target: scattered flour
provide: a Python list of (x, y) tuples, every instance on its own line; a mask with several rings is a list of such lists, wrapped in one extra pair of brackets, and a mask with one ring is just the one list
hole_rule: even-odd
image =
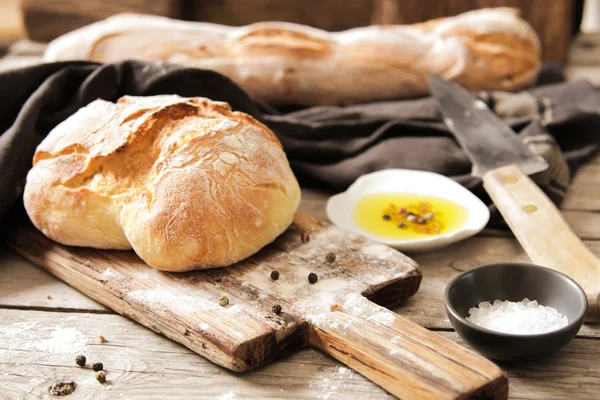
[(73, 328), (68, 328), (57, 327), (53, 328), (43, 328), (41, 331), (52, 329), (51, 336), (49, 339), (40, 340), (34, 343), (33, 342), (33, 347), (37, 350), (53, 353), (71, 353), (79, 351), (85, 348), (86, 343), (85, 338), (79, 331)]
[(149, 306), (154, 307), (162, 307), (171, 308), (177, 311), (187, 313), (213, 311), (220, 307), (216, 301), (211, 302), (199, 295), (192, 295), (184, 293), (178, 293), (162, 289), (158, 286), (153, 289), (142, 289), (129, 292), (128, 296)]
[(38, 322), (18, 322), (7, 326), (0, 327), (0, 336), (5, 337), (9, 337), (19, 335), (34, 328), (38, 325)]
[(371, 244), (373, 245), (368, 245), (362, 248), (361, 251), (362, 254), (369, 257), (375, 257), (379, 259), (389, 259), (398, 255), (398, 252), (391, 248), (387, 246), (378, 244)]
[(364, 379), (360, 375), (349, 368), (342, 366), (327, 366), (320, 369), (318, 373), (311, 377), (308, 383), (310, 388), (318, 391), (317, 398), (322, 400), (337, 399), (344, 395), (348, 395), (354, 388), (354, 384), (349, 384), (348, 381), (359, 380)]
[(234, 400), (236, 397), (235, 392), (231, 390), (223, 394), (218, 397), (217, 396), (217, 400)]
[(489, 302), (483, 302), (469, 310), (469, 316), (466, 320), (485, 328), (504, 333), (525, 335), (530, 334), (539, 334), (549, 332), (560, 329), (568, 324), (568, 319), (555, 309), (538, 304), (537, 301), (531, 301), (527, 298), (519, 302), (515, 302), (496, 300), (492, 304)]
[(380, 324), (388, 327), (393, 325), (395, 320), (395, 318), (392, 312), (390, 311), (380, 311), (367, 318), (367, 320), (374, 321)]

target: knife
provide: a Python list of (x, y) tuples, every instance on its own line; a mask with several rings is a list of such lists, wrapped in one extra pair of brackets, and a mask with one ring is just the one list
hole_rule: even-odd
[(570, 228), (560, 212), (545, 194), (528, 176), (547, 169), (548, 165), (541, 157), (531, 152), (514, 131), (507, 125), (480, 100), (472, 96), (470, 92), (458, 85), (434, 75), (429, 75), (430, 88), (440, 107), (446, 124), (475, 166), (474, 173), (482, 178), (484, 187), (522, 246), (534, 263), (554, 269), (567, 275), (576, 281), (585, 290), (588, 300), (588, 310), (585, 321), (600, 321), (600, 262)]

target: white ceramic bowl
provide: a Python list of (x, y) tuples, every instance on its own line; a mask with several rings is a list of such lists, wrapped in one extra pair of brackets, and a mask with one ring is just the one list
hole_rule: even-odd
[[(486, 225), (489, 219), (489, 211), (485, 204), (468, 190), (456, 182), (440, 174), (424, 171), (400, 169), (388, 169), (361, 176), (344, 192), (330, 197), (327, 204), (327, 214), (330, 221), (339, 227), (400, 250), (410, 252), (419, 252), (441, 248), (474, 235), (482, 230)], [(384, 238), (365, 231), (355, 224), (353, 217), (353, 211), (357, 202), (364, 196), (381, 193), (417, 194), (448, 199), (467, 208), (468, 212), (467, 220), (459, 229), (443, 234), (420, 239), (413, 239), (405, 240)]]

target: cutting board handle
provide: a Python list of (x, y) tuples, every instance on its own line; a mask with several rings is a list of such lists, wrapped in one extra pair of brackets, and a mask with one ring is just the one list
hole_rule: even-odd
[(591, 322), (600, 321), (600, 261), (585, 245), (570, 228), (560, 212), (537, 185), (515, 165), (509, 165), (486, 173), (482, 178), (486, 190), (532, 261), (537, 264), (562, 272), (576, 281), (585, 290), (588, 300), (588, 309), (586, 321)]
[(494, 399), (506, 399), (508, 395), (508, 379), (501, 369), (485, 358), (420, 326), (401, 316), (371, 302), (363, 296), (356, 295), (352, 302), (341, 302), (343, 306), (334, 306), (335, 311), (322, 314), (312, 319), (312, 325), (308, 336), (309, 344), (330, 355), (379, 385), (392, 394), (404, 400), (413, 399), (462, 399), (471, 398)]

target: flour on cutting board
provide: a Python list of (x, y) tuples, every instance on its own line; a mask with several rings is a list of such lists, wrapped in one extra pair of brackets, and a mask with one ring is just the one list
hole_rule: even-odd
[(213, 311), (218, 310), (219, 306), (216, 300), (212, 301), (202, 296), (202, 293), (196, 294), (190, 294), (183, 292), (174, 292), (163, 288), (158, 284), (156, 288), (135, 290), (128, 293), (128, 296), (142, 303), (152, 307), (162, 307), (171, 308), (177, 311), (188, 313)]
[(398, 252), (395, 250), (387, 246), (378, 244), (371, 244), (361, 248), (361, 254), (368, 257), (372, 257), (384, 260), (392, 260), (393, 258), (398, 256)]
[[(322, 324), (345, 332), (353, 319), (331, 318), (331, 313), (338, 307), (345, 312), (377, 325), (392, 326), (395, 321), (394, 313), (378, 308), (360, 294), (369, 287), (391, 281), (404, 276), (407, 267), (400, 253), (384, 245), (367, 243), (362, 239), (344, 235), (335, 229), (327, 229), (312, 234), (309, 242), (292, 246), (289, 251), (294, 257), (287, 257), (275, 252), (274, 257), (243, 264), (232, 273), (214, 274), (208, 282), (193, 274), (188, 285), (178, 286), (163, 282), (162, 272), (149, 271), (154, 285), (140, 288), (139, 286), (127, 293), (127, 297), (145, 307), (189, 314), (199, 319), (194, 328), (209, 335), (225, 332), (235, 341), (247, 339), (244, 330), (229, 323), (211, 323), (215, 317), (224, 322), (230, 316), (241, 323), (245, 319), (258, 320), (276, 330), (278, 338), (283, 338), (297, 326), (285, 313), (301, 316), (316, 325)], [(283, 314), (278, 317), (270, 309), (276, 304), (283, 306)], [(230, 303), (220, 307), (218, 299), (221, 295), (226, 296)], [(317, 274), (318, 280), (311, 284), (308, 278), (311, 273)], [(334, 262), (325, 259), (329, 251), (335, 254)], [(277, 279), (271, 279), (271, 273), (275, 270), (279, 271)], [(112, 277), (116, 271), (107, 269), (104, 274)]]

